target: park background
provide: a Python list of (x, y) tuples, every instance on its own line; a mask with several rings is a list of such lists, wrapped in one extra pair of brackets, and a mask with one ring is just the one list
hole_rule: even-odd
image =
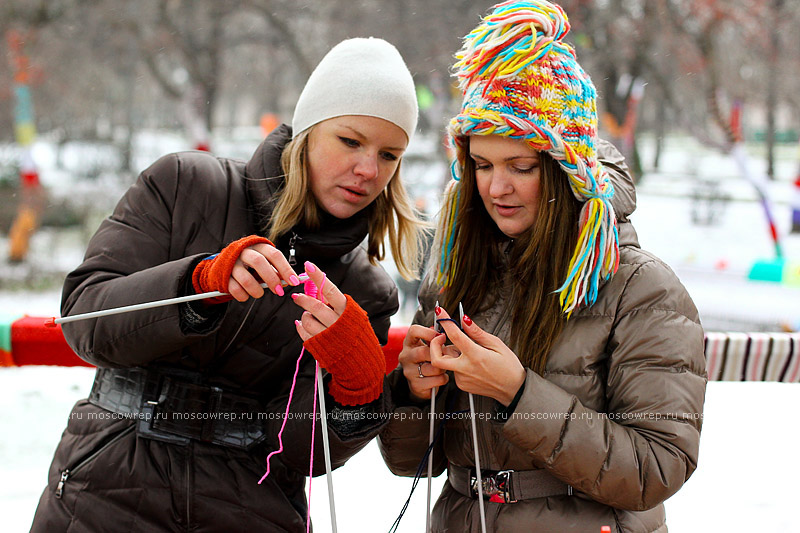
[[(313, 66), (332, 45), (348, 36), (378, 36), (395, 44), (406, 59), (417, 83), (421, 112), (419, 130), (404, 163), (404, 177), (418, 204), (434, 216), (448, 172), (442, 129), (459, 104), (447, 70), (461, 38), (493, 3), (461, 0), (422, 1), (148, 0), (133, 3), (107, 0), (6, 0), (0, 8), (0, 50), (5, 59), (0, 72), (0, 316), (58, 316), (61, 282), (79, 264), (88, 239), (138, 173), (159, 156), (176, 150), (207, 149), (222, 157), (249, 158), (264, 135), (279, 122), (289, 122), (297, 94)], [(625, 153), (637, 182), (639, 206), (632, 218), (643, 246), (670, 263), (698, 305), (706, 331), (781, 332), (800, 330), (800, 233), (793, 233), (792, 217), (800, 208), (800, 32), (800, 4), (779, 0), (574, 0), (561, 2), (573, 26), (568, 38), (598, 88), (601, 132)], [(800, 436), (800, 383), (716, 382), (709, 384), (698, 470), (681, 491), (666, 503), (670, 531), (800, 531), (795, 510), (800, 463), (794, 447)], [(0, 367), (0, 530), (14, 533), (28, 530), (55, 446), (74, 402), (88, 394), (93, 372), (86, 368)], [(411, 479), (393, 477), (384, 467), (374, 443), (334, 475), (340, 531), (387, 531), (411, 490)], [(317, 531), (329, 531), (326, 485), (321, 477), (312, 483), (312, 508)], [(419, 531), (424, 523), (425, 483), (419, 485), (399, 531)], [(393, 320), (393, 325), (408, 325), (414, 304), (408, 303)]]

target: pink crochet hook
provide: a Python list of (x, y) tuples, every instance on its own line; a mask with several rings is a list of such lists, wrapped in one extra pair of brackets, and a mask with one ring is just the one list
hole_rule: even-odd
[[(55, 325), (76, 321), (141, 310), (154, 308), (209, 298), (228, 295), (228, 293), (217, 291), (213, 291), (204, 293), (130, 305), (65, 317), (52, 317), (45, 321), (44, 325), (47, 327), (55, 327)], [(299, 282), (305, 282), (309, 280), (308, 274), (303, 273), (298, 275)], [(289, 285), (286, 281), (281, 280), (281, 285), (285, 287)], [(261, 283), (262, 288), (269, 289), (267, 283)]]

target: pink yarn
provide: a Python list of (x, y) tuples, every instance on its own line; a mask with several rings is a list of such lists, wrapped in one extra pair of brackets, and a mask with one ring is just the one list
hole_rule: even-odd
[(315, 364), (314, 395), (312, 413), (312, 422), (311, 441), (309, 467), (308, 497), (307, 508), (307, 522), (306, 527), (307, 533), (310, 533), (311, 493), (311, 484), (313, 477), (313, 469), (315, 430), (316, 415), (318, 398), (317, 394), (318, 386), (317, 381), (319, 374), (319, 364), (317, 361)]
[[(278, 441), (279, 445), (278, 449), (270, 453), (266, 458), (267, 466), (266, 472), (258, 482), (259, 485), (267, 478), (270, 472), (270, 460), (272, 456), (281, 453), (283, 449), (282, 435), (288, 418), (289, 412), (296, 386), (300, 363), (305, 352), (305, 348), (303, 348), (298, 357), (287, 404), (282, 424), (278, 434)], [(313, 473), (313, 452), (317, 397), (316, 377), (317, 373), (315, 370), (315, 379), (313, 409), (312, 428), (312, 436), (310, 456), (310, 462), (312, 471), (309, 476)], [(321, 292), (310, 279), (304, 283), (304, 292), (305, 294), (319, 299), (324, 302)], [(307, 531), (310, 527), (310, 479), (309, 481), (309, 501), (307, 519)], [(325, 277), (323, 280), (323, 287), (325, 282)]]

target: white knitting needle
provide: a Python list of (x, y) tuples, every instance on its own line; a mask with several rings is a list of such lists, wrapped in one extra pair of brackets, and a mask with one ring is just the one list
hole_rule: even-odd
[[(50, 327), (55, 327), (55, 325), (88, 319), (129, 312), (160, 307), (192, 301), (229, 295), (218, 290), (204, 293), (130, 305), (121, 307), (58, 318), (52, 317), (45, 322), (45, 326)], [(298, 279), (302, 282), (308, 281), (309, 277), (304, 273), (298, 275)], [(269, 290), (267, 283), (261, 283), (261, 287)], [(281, 280), (281, 285), (285, 287), (289, 285), (286, 281)]]
[[(431, 391), (430, 414), (429, 441), (430, 452), (428, 458), (427, 481), (427, 497), (426, 520), (426, 533), (431, 533), (431, 511), (432, 489), (433, 451), (432, 445), (434, 440), (435, 402), (437, 389), (435, 386)], [(436, 332), (441, 331), (441, 327), (434, 317), (434, 328)], [(438, 300), (435, 305), (439, 306)]]
[[(335, 506), (334, 491), (332, 479), (331, 457), (328, 433), (327, 415), (322, 374), (319, 362), (315, 362), (315, 366), (318, 404), (320, 409), (321, 425), (321, 430), (323, 442), (323, 448), (326, 471), (326, 478), (328, 487), (329, 507), (331, 518), (332, 533), (337, 533), (337, 523), (335, 511)], [(322, 293), (322, 286), (318, 287), (314, 285), (304, 293), (326, 303)], [(308, 503), (310, 507), (311, 491), (311, 482), (309, 479), (309, 490)], [(315, 421), (312, 421), (312, 441)], [(327, 278), (323, 278), (323, 287)], [(307, 524), (307, 531), (310, 526), (310, 521)], [(310, 453), (313, 454), (313, 446)]]
[(327, 417), (322, 376), (319, 363), (316, 363), (316, 379), (318, 390), (318, 396), (321, 420), (321, 429), (326, 470), (326, 475), (328, 488), (330, 515), (331, 513), (332, 533), (337, 533), (337, 524), (335, 511), (334, 492), (332, 478), (331, 458), (328, 432)]
[[(477, 486), (477, 499), (478, 499), (482, 533), (487, 533), (484, 504), (482, 478), (477, 436), (476, 417), (474, 403), (474, 398), (472, 393), (468, 393), (470, 410), (470, 415), (473, 441)], [(459, 302), (459, 327), (463, 322), (463, 318), (464, 314), (463, 307)]]

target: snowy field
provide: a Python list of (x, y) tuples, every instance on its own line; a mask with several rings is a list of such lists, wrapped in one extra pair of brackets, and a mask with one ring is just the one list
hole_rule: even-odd
[[(707, 330), (774, 330), (784, 327), (800, 329), (800, 287), (768, 282), (748, 282), (747, 273), (755, 261), (775, 258), (764, 217), (752, 188), (739, 175), (729, 158), (698, 151), (694, 142), (678, 140), (668, 146), (664, 158), (666, 169), (646, 176), (639, 189), (637, 210), (632, 218), (643, 246), (662, 258), (674, 268), (696, 302)], [(698, 469), (682, 490), (667, 502), (668, 524), (671, 532), (800, 532), (796, 514), (800, 460), (795, 447), (800, 439), (800, 384), (758, 383), (709, 383)], [(91, 369), (77, 368), (0, 368), (0, 533), (27, 532), (40, 494), (45, 485), (48, 466), (72, 405), (88, 394), (93, 374)], [(376, 445), (372, 443), (333, 476), (339, 532), (387, 532), (411, 490), (411, 479), (393, 477), (382, 463)], [(779, 180), (769, 186), (786, 259), (800, 262), (800, 235), (789, 235), (791, 184), (798, 171), (797, 150), (785, 148), (778, 167)], [(0, 292), (0, 311), (50, 317), (58, 313), (60, 290), (41, 292)], [(691, 198), (699, 176), (720, 188), (731, 200), (715, 205), (716, 219), (712, 225), (693, 224)], [(35, 236), (31, 252), (40, 261), (76, 266), (83, 252), (46, 230)], [(317, 532), (330, 531), (326, 479), (317, 477), (312, 483), (312, 513)], [(398, 531), (417, 532), (424, 529), (426, 484), (421, 481)], [(406, 312), (395, 317), (395, 324), (407, 324), (411, 317)], [(441, 476), (434, 485), (437, 494), (444, 480)]]

